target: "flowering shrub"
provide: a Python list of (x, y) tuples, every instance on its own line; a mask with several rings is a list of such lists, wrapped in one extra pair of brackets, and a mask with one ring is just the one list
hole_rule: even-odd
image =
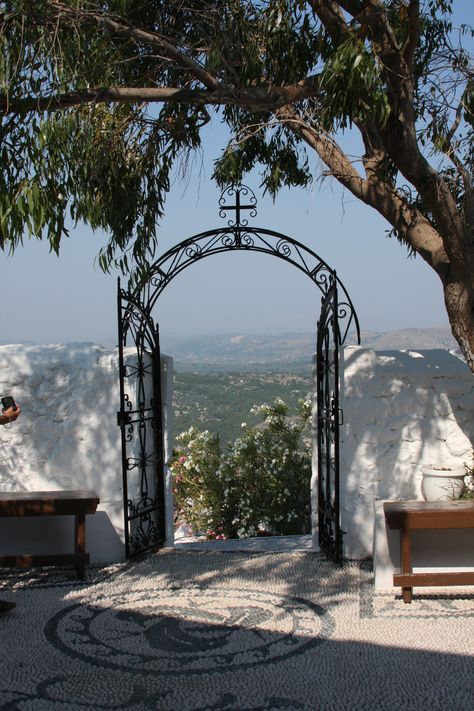
[(466, 499), (474, 499), (474, 451), (473, 453), (473, 465), (469, 465), (465, 464), (466, 474), (464, 478), (464, 485), (463, 492), (461, 498)]
[(188, 431), (180, 434), (177, 438), (180, 444), (180, 448), (173, 458), (170, 466), (173, 477), (173, 487), (175, 503), (175, 523), (185, 522), (191, 526), (194, 531), (209, 531), (216, 527), (216, 514), (219, 510), (221, 504), (222, 494), (216, 474), (221, 464), (221, 454), (219, 438), (206, 431), (201, 432), (192, 426)]
[(254, 407), (251, 412), (263, 420), (253, 428), (242, 423), (243, 435), (228, 445), (227, 450), (223, 453), (217, 436), (192, 428), (178, 437), (180, 447), (170, 464), (173, 475), (177, 521), (187, 521), (195, 531), (205, 532), (209, 538), (238, 538), (256, 535), (287, 535), (309, 533), (311, 529), (310, 514), (311, 451), (309, 438), (303, 437), (311, 414), (311, 401), (301, 401), (296, 416), (288, 417), (289, 408), (280, 398), (272, 403)]

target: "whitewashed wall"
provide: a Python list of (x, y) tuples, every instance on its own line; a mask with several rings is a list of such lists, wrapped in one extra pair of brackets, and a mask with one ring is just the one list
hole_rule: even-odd
[[(0, 346), (0, 395), (11, 394), (22, 407), (21, 417), (10, 427), (0, 427), (0, 447), (2, 454), (0, 469), (0, 491), (34, 491), (64, 489), (94, 489), (100, 497), (99, 512), (87, 519), (86, 537), (92, 563), (120, 560), (124, 558), (123, 528), (122, 470), (120, 440), (120, 430), (117, 424), (117, 412), (119, 408), (118, 359), (117, 350), (86, 343), (36, 346), (13, 345)], [(24, 520), (0, 519), (1, 550), (5, 553), (40, 552), (51, 546), (50, 540), (45, 540), (45, 519), (29, 519), (27, 528)], [(69, 552), (72, 533), (70, 517), (55, 517), (47, 521), (52, 537), (65, 548), (55, 552)], [(164, 355), (162, 361), (165, 425), (171, 423), (172, 374), (172, 360)], [(25, 551), (25, 536), (45, 545), (36, 551)], [(126, 350), (126, 360), (134, 360), (134, 348)], [(169, 453), (171, 445), (169, 425), (165, 444)], [(66, 525), (71, 534), (62, 535), (60, 531)], [(168, 495), (167, 506), (173, 505)]]
[(344, 555), (349, 558), (363, 558), (372, 555), (374, 534), (374, 501), (387, 499), (420, 499), (421, 465), (435, 463), (443, 465), (471, 462), (471, 452), (474, 441), (474, 378), (464, 362), (444, 350), (416, 351), (389, 351), (379, 352), (350, 346), (343, 351), (341, 406), (344, 411), (344, 424), (341, 429), (341, 485), (342, 527), (347, 533), (344, 537)]
[[(411, 499), (420, 497), (420, 465), (427, 463), (447, 464), (469, 461), (474, 440), (474, 379), (464, 362), (444, 351), (380, 352), (359, 348), (346, 348), (343, 354), (341, 405), (344, 411), (344, 424), (341, 429), (341, 499), (345, 557), (362, 558), (372, 555), (375, 519), (375, 502), (385, 499)], [(115, 421), (119, 404), (117, 350), (90, 344), (67, 344), (46, 346), (0, 346), (0, 395), (12, 394), (22, 406), (22, 417), (9, 428), (0, 427), (0, 491), (95, 488), (101, 500), (98, 513), (88, 518), (87, 527), (88, 546), (93, 563), (121, 560), (124, 554), (120, 431)], [(0, 519), (1, 551), (7, 553), (23, 552), (32, 539), (50, 546), (44, 539), (45, 520), (30, 519), (26, 528), (25, 521)], [(164, 356), (162, 362), (163, 390), (166, 430), (166, 456), (171, 452), (172, 360)], [(172, 486), (167, 472), (166, 500), (167, 520), (167, 545), (173, 545)], [(65, 547), (57, 552), (67, 552), (73, 534), (58, 528), (52, 536)], [(72, 526), (58, 517), (47, 523), (52, 526)], [(313, 475), (313, 505), (316, 512), (316, 479)], [(134, 359), (133, 349), (129, 349), (127, 358)]]

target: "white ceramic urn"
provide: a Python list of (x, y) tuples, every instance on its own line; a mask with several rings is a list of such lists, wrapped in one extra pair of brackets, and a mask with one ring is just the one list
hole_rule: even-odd
[(458, 499), (462, 494), (466, 472), (463, 465), (456, 465), (443, 467), (434, 465), (423, 465), (421, 469), (423, 477), (421, 485), (421, 492), (424, 499), (431, 502), (440, 501), (445, 501)]

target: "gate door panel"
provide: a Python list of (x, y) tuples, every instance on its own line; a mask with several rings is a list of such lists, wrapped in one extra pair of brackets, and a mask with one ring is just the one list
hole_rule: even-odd
[(338, 306), (337, 281), (331, 277), (328, 291), (322, 300), (322, 306), (317, 335), (317, 376), (318, 436), (318, 527), (319, 547), (335, 562), (342, 562), (342, 534), (340, 522), (339, 481), (339, 426), (342, 415), (339, 406), (339, 355), (340, 335), (338, 321)]
[(125, 540), (127, 558), (163, 545), (165, 536), (164, 497), (164, 467), (159, 332), (153, 321), (140, 302), (127, 291), (122, 290), (119, 283), (118, 294), (119, 344), (120, 409), (118, 413), (118, 423), (121, 429)]

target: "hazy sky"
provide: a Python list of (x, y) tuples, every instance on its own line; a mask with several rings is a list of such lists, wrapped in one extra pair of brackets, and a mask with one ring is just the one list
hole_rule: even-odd
[[(405, 249), (395, 240), (385, 237), (388, 226), (382, 218), (341, 189), (334, 180), (314, 185), (308, 190), (284, 190), (274, 202), (260, 194), (257, 174), (248, 183), (255, 191), (258, 201), (258, 213), (251, 225), (282, 232), (304, 243), (337, 270), (353, 301), (363, 330), (389, 330), (407, 327), (427, 327), (448, 325), (438, 278), (421, 259), (408, 259)], [(49, 253), (47, 244), (29, 240), (11, 258), (1, 253), (2, 301), (0, 321), (0, 340), (4, 342), (33, 341), (42, 343), (89, 340), (99, 342), (116, 342), (116, 274), (104, 275), (93, 261), (106, 237), (79, 225), (62, 246), (59, 258)], [(210, 257), (189, 267), (166, 288), (158, 303), (157, 319), (163, 336), (227, 332), (256, 333), (313, 331), (319, 314), (320, 293), (308, 277), (292, 266), (268, 255), (230, 253)], [(204, 161), (197, 160), (191, 179), (186, 185), (177, 181), (169, 197), (165, 219), (160, 230), (160, 254), (189, 236), (224, 224), (218, 213), (219, 190), (210, 181), (212, 162), (223, 145), (223, 130), (216, 121), (208, 131)], [(461, 21), (474, 22), (472, 0), (457, 0)], [(320, 169), (316, 158), (312, 157), (315, 174)]]
[[(429, 327), (447, 324), (438, 279), (420, 259), (407, 259), (406, 252), (395, 240), (385, 238), (385, 221), (333, 185), (328, 183), (317, 191), (287, 190), (278, 197), (276, 203), (260, 198), (258, 213), (252, 224), (282, 232), (304, 243), (337, 270), (353, 301), (363, 329), (388, 330), (404, 327)], [(163, 334), (178, 335), (227, 332), (276, 332), (313, 330), (319, 314), (320, 292), (306, 275), (290, 265), (268, 255), (230, 253), (210, 257), (191, 266), (171, 282), (159, 299), (157, 317)], [(0, 325), (1, 341), (63, 342), (73, 340), (113, 341), (116, 337), (116, 274), (104, 275), (93, 261), (104, 238), (81, 225), (62, 246), (59, 258), (49, 253), (47, 244), (30, 241), (12, 257), (1, 256), (3, 298)], [(217, 207), (219, 192), (206, 178), (198, 186), (194, 181), (185, 189), (178, 184), (170, 197), (166, 218), (161, 231), (161, 252), (195, 233), (223, 225)]]

